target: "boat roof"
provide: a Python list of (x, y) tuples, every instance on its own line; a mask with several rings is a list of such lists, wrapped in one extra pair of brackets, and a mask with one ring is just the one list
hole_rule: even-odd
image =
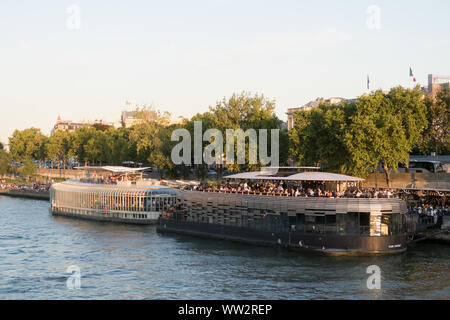
[(156, 194), (172, 194), (177, 193), (180, 191), (169, 186), (161, 185), (154, 185), (150, 186), (131, 184), (122, 184), (118, 185), (114, 184), (104, 184), (86, 183), (74, 180), (70, 180), (60, 183), (56, 183), (52, 185), (52, 188), (62, 190), (80, 191), (87, 192), (85, 191), (102, 192), (114, 192), (118, 191), (123, 192), (134, 192), (139, 193), (144, 192), (148, 192)]
[(268, 180), (291, 181), (322, 181), (345, 182), (350, 182), (365, 181), (362, 178), (339, 174), (334, 173), (322, 172), (303, 172), (290, 175), (286, 176), (277, 176), (268, 174), (266, 169), (266, 171), (249, 172), (240, 173), (226, 176), (224, 178), (228, 179), (251, 180)]
[(133, 173), (143, 171), (150, 168), (150, 167), (133, 168), (129, 167), (119, 166), (85, 166), (83, 167), (76, 167), (77, 169), (82, 170), (88, 170), (95, 171), (102, 170), (115, 173)]

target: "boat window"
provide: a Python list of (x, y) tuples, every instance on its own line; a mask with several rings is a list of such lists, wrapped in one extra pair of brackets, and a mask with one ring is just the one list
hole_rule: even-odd
[(289, 227), (288, 216), (287, 212), (281, 212), (280, 217), (280, 226), (281, 230), (279, 230), (283, 232), (287, 232), (289, 231)]
[(346, 216), (345, 230), (345, 234), (351, 235), (355, 235), (359, 234), (358, 216), (358, 212), (348, 212)]
[(321, 215), (317, 215), (315, 216), (315, 220), (314, 231), (318, 233), (324, 233), (325, 215), (323, 214)]
[(360, 217), (360, 234), (362, 235), (369, 236), (370, 234), (370, 212), (361, 212), (359, 213)]
[(301, 233), (305, 232), (304, 231), (305, 221), (305, 215), (303, 214), (297, 214), (296, 225), (296, 232)]
[(333, 234), (337, 232), (336, 228), (337, 224), (336, 223), (337, 220), (336, 215), (326, 215), (325, 218), (325, 233)]
[(305, 232), (308, 233), (314, 233), (316, 230), (315, 222), (316, 222), (315, 216), (311, 215), (305, 215)]
[(294, 232), (296, 231), (296, 216), (288, 216), (289, 231)]
[(392, 235), (393, 233), (392, 218), (392, 214), (387, 214), (383, 213), (382, 215), (381, 224), (381, 233), (383, 236)]
[(338, 213), (337, 212), (336, 217), (337, 233), (341, 235), (344, 235), (345, 233), (346, 217), (346, 214), (344, 213)]

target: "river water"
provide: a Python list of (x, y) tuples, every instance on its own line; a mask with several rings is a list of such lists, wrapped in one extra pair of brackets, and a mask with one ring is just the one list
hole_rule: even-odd
[[(407, 252), (399, 255), (362, 257), (334, 257), (294, 252), (285, 249), (254, 246), (237, 243), (170, 234), (159, 234), (154, 226), (140, 226), (95, 222), (49, 215), (49, 204), (44, 201), (20, 199), (0, 196), (0, 299), (450, 299), (450, 246), (417, 243), (409, 248)], [(381, 272), (380, 289), (367, 289), (367, 266), (377, 265)], [(74, 265), (79, 268), (80, 289), (68, 289), (68, 277), (74, 274), (68, 272), (67, 268)]]

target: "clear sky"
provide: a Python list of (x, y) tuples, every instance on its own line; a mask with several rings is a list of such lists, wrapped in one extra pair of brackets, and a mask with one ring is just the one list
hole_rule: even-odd
[[(427, 84), (427, 73), (450, 74), (450, 1), (435, 0), (421, 1), (367, 1), (363, 0), (319, 1), (210, 0), (172, 1), (105, 1), (63, 0), (47, 1), (1, 0), (0, 5), (0, 139), (4, 143), (14, 130), (35, 126), (48, 135), (59, 114), (64, 119), (118, 121), (128, 99), (133, 105), (152, 104), (163, 111), (168, 111), (174, 116), (189, 116), (205, 111), (218, 100), (235, 92), (247, 91), (261, 93), (277, 102), (276, 112), (281, 119), (286, 120), (285, 109), (301, 105), (319, 97), (337, 96), (351, 98), (366, 92), (366, 76), (370, 75), (371, 89), (388, 89), (394, 85), (412, 86), (409, 70), (410, 65), (420, 85)], [(379, 29), (372, 15), (366, 9), (375, 4), (380, 10)], [(71, 8), (74, 4), (80, 11), (79, 18)]]

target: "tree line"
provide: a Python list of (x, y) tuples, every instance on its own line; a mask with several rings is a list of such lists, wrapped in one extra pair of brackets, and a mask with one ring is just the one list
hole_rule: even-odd
[[(129, 128), (115, 128), (100, 124), (81, 128), (73, 132), (66, 130), (58, 130), (49, 136), (44, 135), (38, 128), (30, 128), (23, 130), (15, 130), (9, 140), (9, 153), (3, 162), (6, 168), (1, 173), (10, 171), (9, 165), (11, 161), (25, 161), (28, 165), (30, 160), (51, 161), (64, 168), (69, 159), (76, 159), (80, 165), (119, 165), (126, 161), (132, 161), (156, 168), (170, 176), (188, 176), (191, 169), (184, 165), (174, 165), (171, 159), (171, 151), (177, 142), (171, 141), (172, 132), (176, 129), (186, 128), (194, 137), (194, 121), (202, 121), (202, 135), (208, 128), (216, 128), (220, 130), (234, 128), (249, 129), (282, 129), (282, 121), (275, 116), (275, 102), (267, 99), (262, 95), (243, 92), (217, 102), (215, 106), (210, 106), (207, 112), (197, 114), (191, 119), (179, 124), (170, 125), (170, 115), (156, 110), (150, 106), (136, 107), (136, 123)], [(285, 144), (284, 153), (281, 157), (287, 158), (288, 143), (288, 136), (285, 129), (281, 139)], [(204, 177), (207, 171), (207, 165), (197, 165), (195, 169), (198, 176)], [(246, 160), (246, 164), (230, 166), (229, 170), (236, 171), (251, 169)]]
[[(388, 183), (390, 169), (397, 169), (400, 162), (407, 167), (410, 153), (431, 153), (447, 154), (450, 150), (449, 123), (450, 95), (448, 90), (440, 90), (435, 98), (426, 95), (417, 87), (413, 89), (396, 87), (387, 92), (377, 91), (362, 96), (356, 100), (334, 105), (325, 102), (308, 111), (297, 111), (294, 116), (296, 126), (288, 133), (283, 123), (275, 114), (275, 101), (266, 98), (262, 95), (243, 92), (219, 101), (206, 112), (198, 114), (180, 124), (169, 125), (169, 115), (147, 106), (136, 108), (137, 122), (130, 128), (115, 128), (103, 125), (81, 128), (73, 132), (58, 130), (48, 137), (36, 128), (15, 131), (9, 139), (9, 154), (0, 144), (0, 175), (11, 172), (11, 161), (22, 161), (25, 167), (33, 166), (32, 160), (51, 160), (63, 167), (70, 158), (76, 159), (80, 165), (100, 164), (119, 165), (125, 161), (132, 161), (156, 168), (170, 176), (189, 176), (191, 168), (184, 165), (174, 165), (171, 159), (171, 150), (178, 143), (170, 140), (174, 129), (186, 128), (194, 137), (194, 121), (202, 121), (202, 134), (211, 127), (223, 131), (227, 129), (280, 129), (279, 152), (281, 166), (291, 159), (299, 165), (320, 166), (326, 171), (365, 177), (380, 165), (384, 168)], [(233, 172), (257, 170), (260, 165), (248, 163), (248, 144), (246, 150), (246, 164), (228, 164), (227, 169)], [(206, 165), (195, 165), (196, 176), (204, 177), (208, 169)], [(202, 141), (204, 147), (212, 141)], [(219, 170), (223, 170), (223, 166), (218, 166)]]
[(419, 153), (428, 154), (432, 151), (446, 155), (450, 150), (449, 123), (450, 95), (448, 90), (440, 90), (435, 98), (424, 94), (418, 86), (413, 89), (407, 89), (400, 87), (394, 87), (388, 92), (376, 91), (370, 94), (362, 96), (355, 101), (348, 101), (338, 105), (334, 105), (324, 102), (317, 107), (307, 111), (299, 111), (294, 114), (295, 126), (290, 132), (290, 152), (298, 163), (305, 165), (319, 165), (327, 171), (366, 177), (370, 172), (374, 172), (379, 165), (383, 166), (388, 186), (390, 181), (390, 170), (397, 170), (400, 163), (408, 167), (410, 153)]

